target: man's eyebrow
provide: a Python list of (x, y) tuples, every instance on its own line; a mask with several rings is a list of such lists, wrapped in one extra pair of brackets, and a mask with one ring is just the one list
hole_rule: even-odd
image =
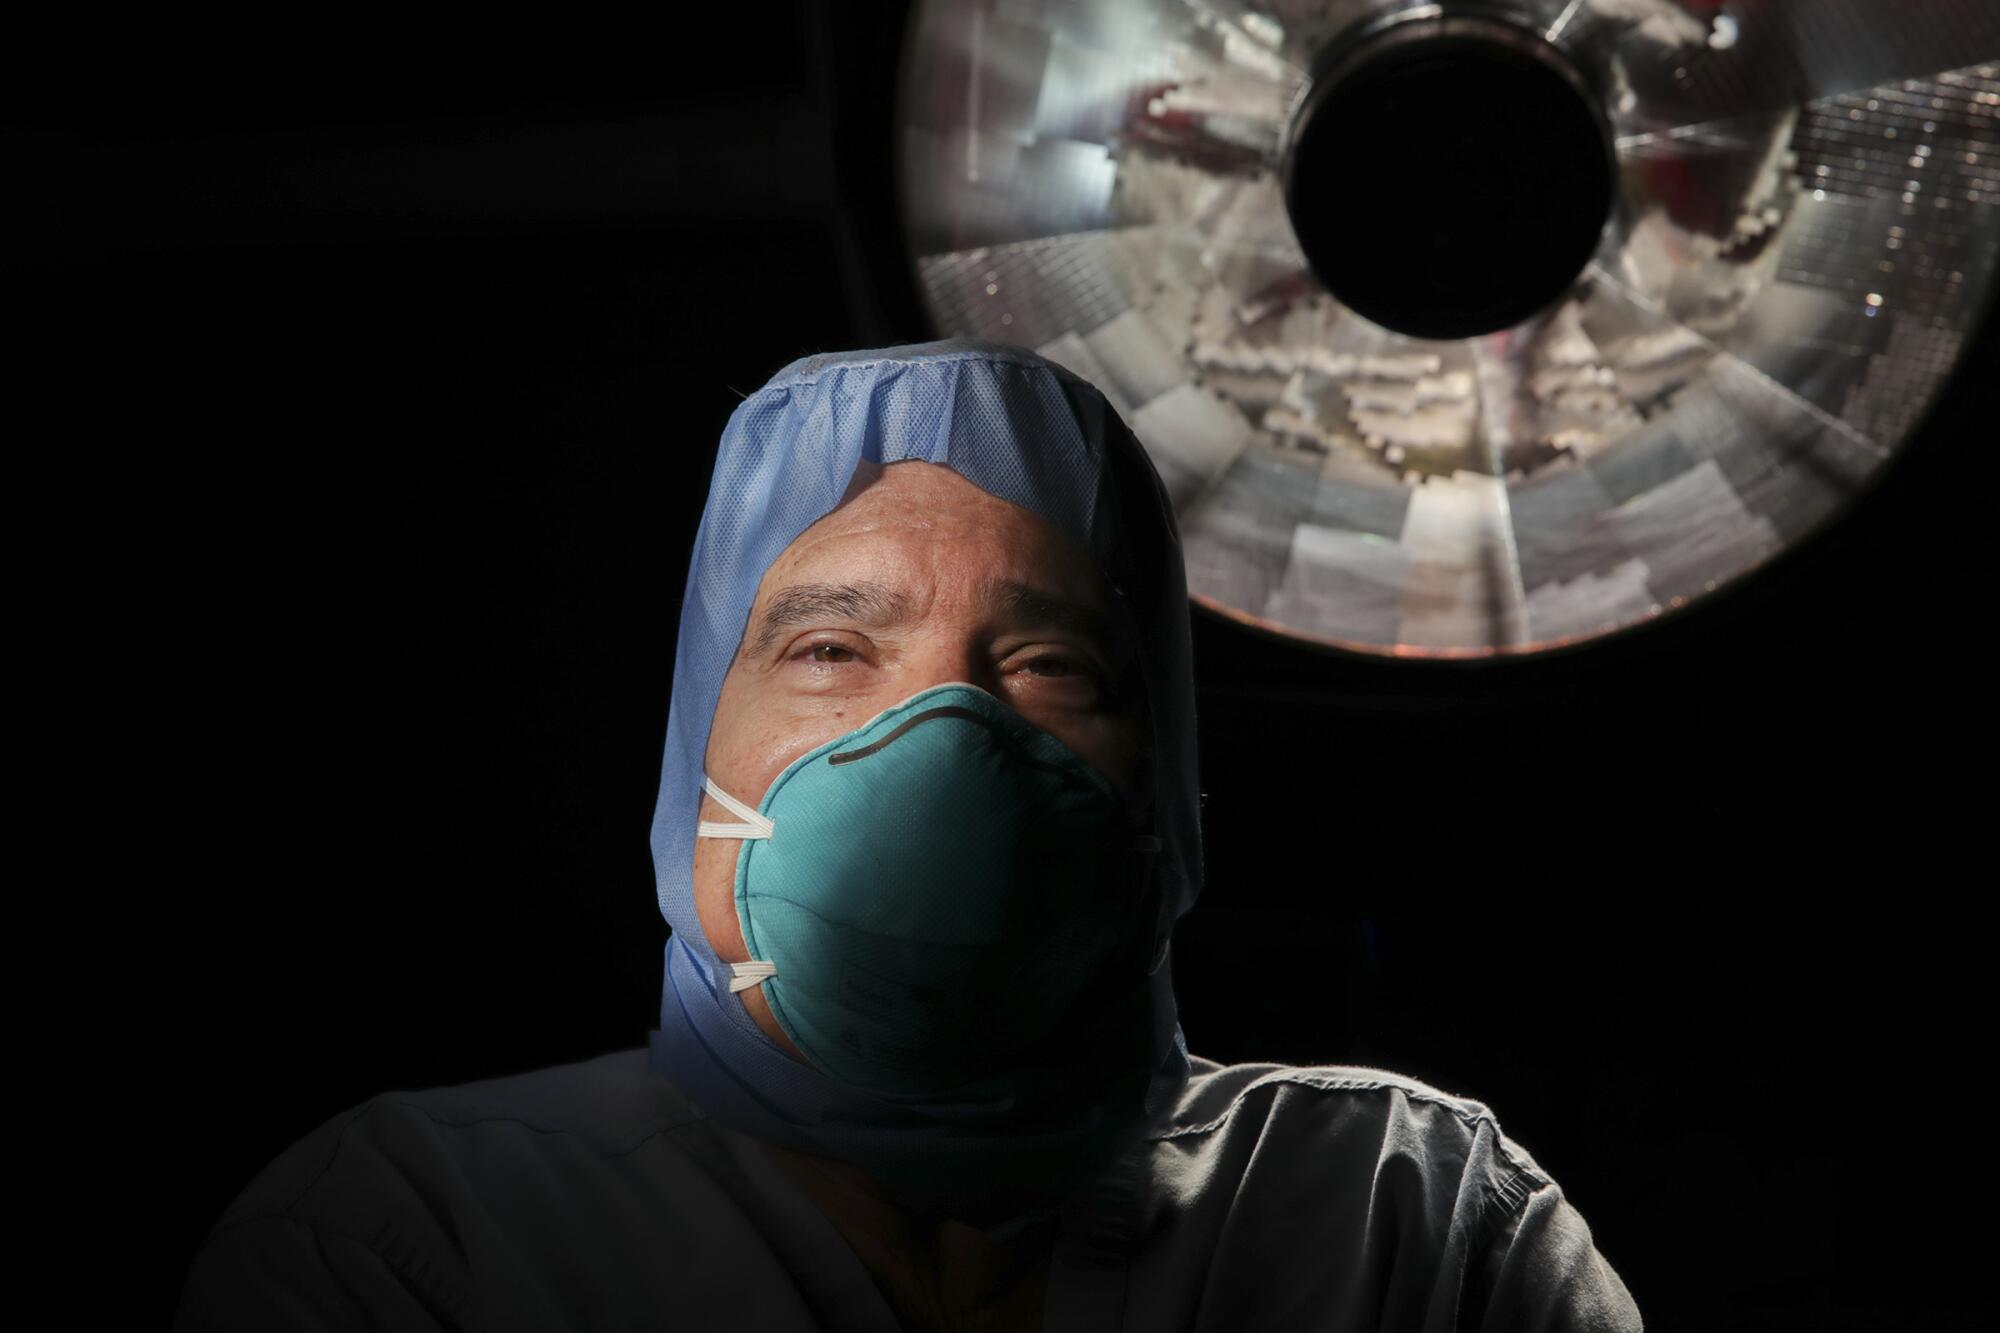
[(1071, 634), (1092, 643), (1108, 654), (1114, 654), (1119, 646), (1109, 621), (1101, 612), (1089, 606), (1019, 582), (1003, 581), (988, 584), (988, 595), (999, 608), (1021, 621)]
[(755, 634), (741, 654), (746, 659), (763, 656), (785, 629), (820, 619), (841, 619), (881, 626), (907, 620), (912, 612), (910, 598), (879, 583), (864, 582), (847, 584), (811, 583), (792, 585), (775, 594), (760, 618)]

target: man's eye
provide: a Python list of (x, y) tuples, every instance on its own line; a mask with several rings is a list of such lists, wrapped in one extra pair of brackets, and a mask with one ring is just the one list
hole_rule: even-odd
[(852, 650), (842, 645), (831, 643), (818, 643), (805, 649), (803, 655), (813, 662), (823, 664), (837, 664), (853, 660), (855, 655)]
[(1082, 665), (1073, 659), (1057, 656), (1045, 656), (1033, 659), (1026, 664), (1026, 669), (1037, 675), (1059, 678), (1063, 677), (1080, 676), (1087, 674)]

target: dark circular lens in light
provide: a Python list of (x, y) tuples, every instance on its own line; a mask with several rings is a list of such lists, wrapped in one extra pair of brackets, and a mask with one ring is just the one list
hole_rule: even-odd
[(1512, 327), (1561, 300), (1596, 250), (1613, 202), (1614, 174), (1609, 130), (1587, 86), (1561, 53), (1538, 36), (1496, 21), (1456, 19), (1405, 23), (1323, 62), (1293, 121), (1285, 170), (1286, 202), (1303, 250), (1320, 280), (1348, 308), (1391, 330), (1430, 340), (1479, 336)]

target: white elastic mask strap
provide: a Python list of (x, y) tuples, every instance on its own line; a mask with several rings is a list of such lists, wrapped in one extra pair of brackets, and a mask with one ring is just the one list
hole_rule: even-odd
[(776, 964), (765, 961), (726, 964), (729, 979), (728, 988), (733, 993), (752, 988), (777, 974)]
[(769, 839), (775, 826), (772, 821), (725, 792), (704, 774), (703, 789), (744, 822), (734, 823), (698, 821), (697, 837), (756, 840)]

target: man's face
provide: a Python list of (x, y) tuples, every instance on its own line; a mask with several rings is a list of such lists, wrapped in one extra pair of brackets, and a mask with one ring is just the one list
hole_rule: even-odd
[[(1146, 714), (1137, 686), (1114, 692), (1133, 664), (1108, 622), (1104, 582), (1087, 554), (1040, 518), (981, 490), (946, 467), (915, 461), (861, 469), (842, 504), (794, 540), (762, 578), (740, 648), (724, 679), (706, 752), (706, 772), (720, 788), (754, 807), (791, 761), (923, 689), (954, 681), (976, 684), (1061, 741), (1128, 796), (1144, 796), (1148, 786)], [(698, 918), (711, 945), (726, 963), (749, 959), (732, 899), (740, 841), (697, 839), (692, 885)], [(757, 1024), (797, 1056), (757, 987), (740, 993)], [(736, 817), (704, 793), (701, 819), (733, 822)]]

